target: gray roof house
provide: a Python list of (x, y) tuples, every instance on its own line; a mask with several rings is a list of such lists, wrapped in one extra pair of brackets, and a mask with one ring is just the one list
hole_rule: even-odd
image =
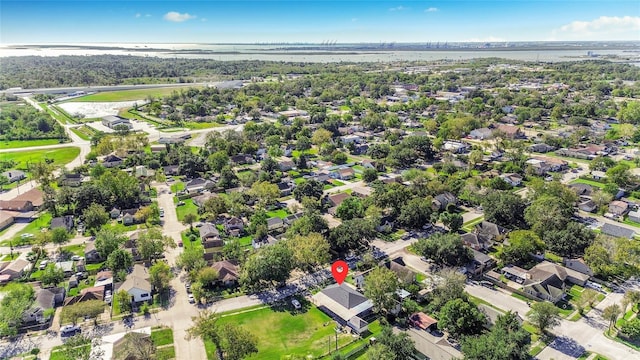
[(107, 127), (111, 129), (113, 129), (118, 126), (125, 126), (129, 129), (132, 129), (132, 125), (129, 119), (128, 119), (113, 115), (109, 115), (102, 117), (102, 124)]
[(343, 325), (347, 325), (357, 333), (361, 333), (368, 329), (368, 324), (363, 319), (366, 315), (370, 313), (373, 307), (373, 303), (350, 285), (346, 283), (339, 284), (333, 284), (313, 296), (314, 301), (321, 310)]
[(1, 174), (2, 175), (6, 177), (9, 181), (9, 183), (12, 183), (26, 178), (26, 174), (22, 171), (18, 170), (9, 170), (11, 171), (6, 171)]
[(614, 237), (622, 237), (632, 239), (636, 236), (636, 232), (630, 229), (613, 224), (605, 223), (601, 229), (601, 233)]

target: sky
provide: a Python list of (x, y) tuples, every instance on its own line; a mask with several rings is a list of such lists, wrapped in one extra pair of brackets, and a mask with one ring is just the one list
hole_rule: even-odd
[(640, 0), (477, 0), (417, 1), (413, 0), (383, 1), (345, 1), (299, 0), (292, 1), (246, 0), (117, 1), (76, 0), (72, 1), (12, 1), (0, 0), (0, 44), (88, 43), (99, 42), (130, 43), (215, 43), (299, 42), (312, 43), (335, 41), (339, 43), (377, 42), (448, 42), (473, 41), (478, 42), (543, 41), (595, 41), (640, 40)]

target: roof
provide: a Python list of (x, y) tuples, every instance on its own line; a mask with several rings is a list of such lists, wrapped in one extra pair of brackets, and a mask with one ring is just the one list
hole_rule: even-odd
[(635, 236), (636, 232), (630, 229), (609, 223), (606, 223), (602, 226), (601, 231), (603, 234), (615, 237), (623, 237), (631, 239)]
[(15, 200), (0, 200), (0, 210), (17, 211), (22, 211), (31, 207), (29, 206), (32, 205), (29, 201), (20, 200), (17, 200), (13, 199)]
[(561, 280), (565, 281), (568, 276), (584, 281), (589, 280), (590, 276), (572, 269), (567, 268), (563, 266), (552, 263), (548, 261), (543, 261), (530, 270), (539, 269), (551, 273), (555, 273)]
[(205, 223), (201, 227), (200, 226), (199, 233), (202, 238), (210, 236), (219, 236), (219, 232), (215, 225), (214, 225), (210, 223)]
[(472, 251), (474, 259), (475, 260), (482, 264), (486, 264), (491, 262), (494, 260), (486, 254), (481, 252), (474, 249), (472, 249)]
[(415, 313), (410, 316), (410, 320), (414, 323), (414, 325), (424, 330), (435, 324), (437, 324), (437, 320), (433, 318), (422, 312), (419, 312)]
[(62, 261), (64, 262), (59, 262), (55, 263), (55, 265), (56, 267), (61, 269), (65, 272), (69, 272), (73, 271), (73, 261)]
[(224, 261), (219, 261), (212, 264), (211, 267), (215, 269), (218, 273), (218, 279), (224, 282), (233, 281), (237, 281), (239, 278), (238, 270), (238, 266), (235, 262), (227, 260), (222, 260)]
[(334, 284), (327, 287), (322, 291), (313, 296), (317, 300), (315, 301), (333, 314), (346, 321), (358, 315), (371, 309), (373, 306), (372, 302), (363, 295), (357, 291), (350, 285), (346, 283), (339, 284)]
[(511, 274), (520, 278), (525, 279), (528, 277), (527, 274), (527, 270), (525, 270), (517, 266), (511, 265), (509, 265), (502, 268), (502, 272)]
[(132, 271), (131, 275), (138, 277), (142, 279), (148, 280), (150, 277), (148, 269), (144, 266), (139, 264), (135, 264)]
[(127, 291), (127, 292), (134, 288), (145, 291), (151, 292), (151, 284), (146, 279), (135, 276), (131, 273), (120, 287), (120, 289)]
[(43, 193), (40, 189), (36, 188), (34, 188), (30, 190), (19, 195), (12, 200), (17, 201), (29, 201), (31, 202), (33, 206), (38, 207), (42, 205), (43, 203)]
[(17, 273), (22, 271), (27, 268), (30, 264), (30, 262), (24, 259), (17, 259), (13, 261), (8, 265), (8, 266), (3, 269), (0, 273), (5, 273), (9, 271)]
[(329, 200), (336, 206), (338, 206), (346, 199), (350, 197), (350, 195), (346, 193), (335, 193), (337, 194), (332, 194), (328, 196)]
[(100, 286), (96, 287), (86, 288), (81, 290), (80, 294), (76, 296), (66, 298), (64, 302), (65, 306), (74, 304), (80, 302), (88, 301), (93, 300), (100, 300), (100, 301), (104, 300), (104, 286)]

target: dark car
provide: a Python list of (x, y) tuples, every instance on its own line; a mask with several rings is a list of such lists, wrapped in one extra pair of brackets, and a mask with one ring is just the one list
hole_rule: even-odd
[(68, 337), (73, 336), (81, 332), (81, 328), (76, 325), (66, 325), (68, 326), (63, 326), (60, 330), (60, 336), (63, 337)]

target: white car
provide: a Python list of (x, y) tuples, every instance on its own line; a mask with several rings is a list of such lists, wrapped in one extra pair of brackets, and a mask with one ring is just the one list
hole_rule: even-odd
[(83, 259), (84, 258), (78, 255), (73, 255), (71, 259), (74, 261), (78, 261)]
[(44, 260), (40, 262), (39, 270), (40, 268), (40, 270), (44, 270), (48, 264), (48, 260)]
[(194, 302), (195, 304), (195, 299), (193, 295), (194, 294), (188, 294), (188, 299), (189, 303), (193, 304)]
[(296, 310), (301, 309), (301, 305), (299, 301), (297, 299), (293, 299), (291, 302), (294, 307)]

